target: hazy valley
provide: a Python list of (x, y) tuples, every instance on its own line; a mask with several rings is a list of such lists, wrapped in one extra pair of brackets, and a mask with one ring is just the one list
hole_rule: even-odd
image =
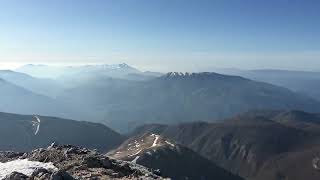
[[(165, 74), (146, 72), (142, 72), (126, 64), (117, 65), (99, 65), (72, 67), (53, 67), (42, 65), (27, 65), (17, 70), (26, 72), (30, 71), (39, 78), (11, 71), (0, 72), (0, 77), (4, 80), (2, 84), (2, 90), (6, 97), (20, 97), (17, 101), (6, 102), (6, 106), (2, 107), (1, 111), (23, 114), (39, 114), (102, 123), (120, 132), (128, 132), (132, 127), (136, 127), (146, 123), (175, 123), (193, 121), (217, 121), (246, 111), (263, 109), (288, 110), (294, 109), (312, 112), (319, 112), (320, 103), (308, 95), (278, 86), (235, 76), (212, 73), (169, 73)], [(56, 72), (50, 80), (44, 72)], [(48, 87), (49, 91), (43, 91), (40, 87)], [(26, 105), (24, 101), (31, 102)]]
[[(154, 178), (160, 177), (176, 179), (216, 179), (235, 180), (239, 179), (266, 180), (301, 179), (306, 177), (311, 180), (320, 178), (319, 163), (320, 133), (320, 103), (308, 93), (299, 92), (293, 88), (273, 85), (268, 82), (256, 81), (239, 76), (218, 74), (213, 72), (193, 73), (167, 73), (143, 72), (125, 64), (117, 65), (102, 65), (74, 67), (53, 67), (41, 65), (28, 65), (15, 71), (0, 71), (0, 91), (4, 95), (0, 105), (0, 121), (2, 125), (0, 129), (0, 151), (27, 152), (37, 148), (46, 147), (52, 143), (73, 145), (97, 150), (113, 160), (116, 175), (109, 174), (108, 177), (123, 177), (123, 173), (130, 173), (130, 170), (119, 174), (116, 160), (122, 160), (141, 165), (154, 171)], [(73, 152), (74, 146), (65, 146), (64, 152), (73, 154), (61, 160), (66, 163), (75, 163), (77, 158), (83, 158), (81, 151)], [(3, 153), (1, 163), (18, 158), (25, 158), (18, 154), (10, 155)], [(94, 172), (100, 174), (111, 167), (97, 165), (93, 165)], [(78, 172), (56, 162), (58, 166), (75, 177)], [(42, 153), (61, 153), (58, 145), (57, 148)], [(88, 151), (88, 158), (95, 155)], [(298, 160), (302, 164), (298, 166), (294, 165)], [(51, 78), (44, 73), (50, 72)]]
[(187, 0), (0, 0), (0, 180), (320, 180), (320, 1), (312, 0)]

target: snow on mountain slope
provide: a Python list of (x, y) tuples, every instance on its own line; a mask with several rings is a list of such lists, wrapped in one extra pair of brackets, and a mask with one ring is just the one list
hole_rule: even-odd
[(130, 161), (138, 161), (137, 157), (142, 154), (147, 153), (147, 154), (151, 154), (156, 151), (156, 149), (163, 146), (174, 147), (175, 145), (171, 142), (155, 134), (150, 134), (152, 135), (145, 135), (140, 137), (127, 140), (127, 141), (120, 146), (117, 150), (109, 152), (108, 155), (112, 156), (115, 158)]
[(66, 145), (59, 145), (52, 143), (49, 147), (45, 148), (35, 149), (33, 151), (24, 153), (6, 152), (0, 152), (0, 175), (0, 179), (13, 180), (23, 180), (27, 179), (36, 180), (56, 180), (60, 179), (69, 180), (74, 180), (78, 179), (85, 180), (99, 179), (104, 180), (110, 179), (115, 180), (165, 180), (160, 176), (161, 172), (157, 171), (154, 172), (146, 167), (129, 162), (121, 161), (109, 158), (99, 153), (95, 150), (92, 150), (76, 146)]
[(28, 176), (31, 176), (34, 171), (38, 168), (43, 168), (51, 171), (55, 171), (59, 170), (52, 164), (54, 163), (46, 163), (34, 161), (30, 161), (27, 159), (19, 159), (15, 160), (3, 163), (0, 162), (0, 179), (2, 179), (14, 172), (22, 173)]
[(209, 180), (213, 179), (234, 180), (241, 180), (241, 178), (217, 166), (208, 160), (202, 157), (196, 153), (189, 149), (173, 142), (173, 141), (166, 139), (159, 135), (155, 134), (145, 134), (143, 135), (134, 137), (126, 141), (118, 148), (108, 153), (107, 155), (113, 158), (128, 161), (145, 166), (149, 168), (155, 169), (159, 169), (164, 177), (167, 177), (178, 180), (183, 179), (196, 180), (200, 179)]

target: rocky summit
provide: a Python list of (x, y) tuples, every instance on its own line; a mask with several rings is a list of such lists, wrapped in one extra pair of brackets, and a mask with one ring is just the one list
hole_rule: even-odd
[(68, 145), (59, 145), (51, 144), (47, 149), (40, 148), (28, 153), (0, 152), (0, 179), (9, 180), (72, 180), (76, 179), (80, 180), (93, 179), (99, 179), (106, 180), (110, 179), (133, 180), (137, 179), (142, 180), (163, 180), (159, 171), (160, 170), (152, 170), (140, 165), (131, 162), (116, 160), (101, 154), (94, 150)]

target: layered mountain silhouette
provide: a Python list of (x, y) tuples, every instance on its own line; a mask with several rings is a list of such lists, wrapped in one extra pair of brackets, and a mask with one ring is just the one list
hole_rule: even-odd
[[(0, 105), (0, 111), (23, 114), (37, 114), (61, 117), (70, 119), (85, 120), (102, 123), (107, 125), (118, 131), (127, 132), (140, 125), (147, 123), (158, 123), (171, 124), (184, 122), (201, 121), (211, 122), (230, 117), (242, 112), (258, 109), (288, 110), (295, 109), (310, 112), (320, 112), (320, 103), (309, 97), (278, 86), (251, 80), (238, 76), (231, 76), (214, 73), (169, 73), (165, 74), (150, 72), (142, 72), (126, 64), (111, 65), (62, 66), (32, 65), (26, 65), (16, 70), (20, 73), (9, 71), (0, 71), (1, 89), (4, 98)], [(30, 73), (28, 75), (22, 73)]]
[(174, 123), (186, 121), (214, 121), (246, 111), (256, 109), (297, 109), (314, 112), (319, 111), (319, 102), (307, 97), (293, 92), (287, 89), (269, 84), (257, 82), (236, 76), (229, 76), (213, 73), (168, 73), (166, 75), (146, 81), (133, 81), (110, 78), (99, 79), (88, 82), (64, 92), (58, 99), (79, 105), (83, 105), (82, 108), (94, 113), (97, 119), (103, 119), (105, 123), (118, 130), (125, 131), (130, 127), (152, 122), (167, 123)]
[(54, 99), (43, 95), (38, 94), (24, 88), (11, 83), (0, 78), (0, 92), (1, 94), (0, 111), (7, 112), (17, 113), (22, 114), (41, 114), (46, 115), (65, 116), (68, 112), (68, 107), (63, 105)]
[(44, 96), (54, 97), (60, 93), (64, 87), (63, 84), (51, 79), (45, 78), (36, 78), (26, 74), (13, 71), (9, 70), (0, 70), (0, 78), (15, 85), (19, 86), (35, 93), (40, 94)]
[(320, 94), (318, 90), (320, 87), (320, 72), (304, 71), (281, 70), (272, 69), (250, 70), (228, 69), (215, 69), (216, 72), (219, 72), (224, 74), (237, 75), (248, 78), (253, 80), (265, 82), (280, 86), (285, 87), (293, 91), (304, 94), (316, 99), (320, 100)]
[(320, 180), (320, 0), (229, 0), (41, 0), (0, 0), (0, 180)]
[(106, 76), (120, 78), (124, 78), (130, 74), (142, 74), (142, 72), (137, 69), (130, 66), (124, 63), (120, 64), (108, 65), (107, 64), (97, 65), (91, 65), (69, 66), (58, 66), (38, 65), (28, 64), (17, 69), (16, 71), (23, 73), (29, 74), (35, 77), (46, 78), (50, 78), (62, 80), (68, 80), (76, 78), (87, 78), (91, 76)]

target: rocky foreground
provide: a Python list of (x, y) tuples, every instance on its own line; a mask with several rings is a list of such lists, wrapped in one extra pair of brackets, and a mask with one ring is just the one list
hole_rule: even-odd
[[(0, 179), (11, 180), (22, 180), (26, 179), (35, 180), (44, 180), (48, 179), (53, 180), (70, 180), (77, 179), (81, 180), (90, 179), (100, 179), (104, 180), (111, 179), (120, 179), (127, 180), (125, 179), (153, 180), (155, 179), (160, 180), (165, 179), (160, 176), (160, 172), (157, 170), (151, 170), (131, 162), (116, 160), (101, 154), (94, 150), (67, 145), (60, 146), (53, 144), (45, 149), (40, 148), (28, 153), (0, 152)], [(6, 171), (6, 165), (12, 164), (13, 166), (14, 162), (22, 162), (14, 165), (11, 170), (23, 165), (30, 164), (26, 167), (14, 172), (9, 172), (8, 167)], [(1, 175), (5, 175), (5, 177), (1, 177)]]

